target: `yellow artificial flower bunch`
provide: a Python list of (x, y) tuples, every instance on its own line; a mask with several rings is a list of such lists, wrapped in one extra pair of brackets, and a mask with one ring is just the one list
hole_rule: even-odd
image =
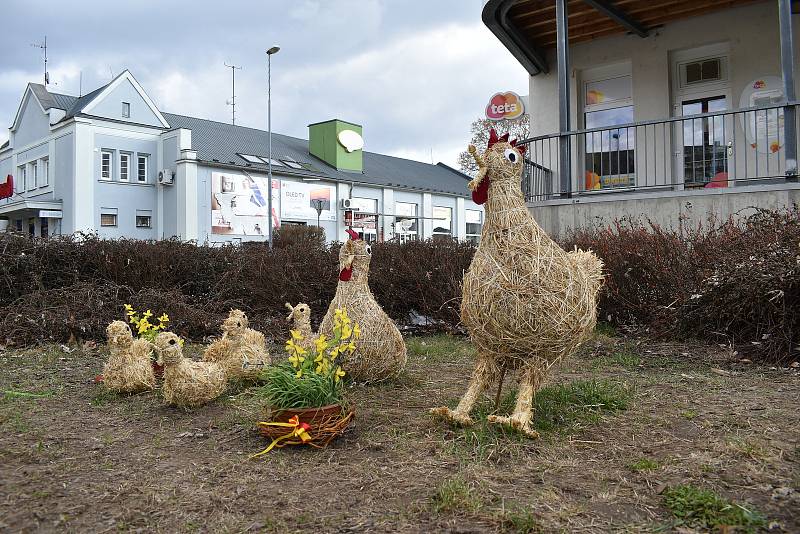
[[(149, 309), (140, 315), (130, 304), (125, 304), (126, 315), (129, 322), (133, 325), (133, 329), (138, 337), (146, 339), (153, 342), (158, 333), (166, 329), (169, 322), (169, 316), (165, 313), (154, 320), (157, 322), (150, 322), (154, 314)], [(182, 338), (180, 343), (183, 344)]]
[(352, 322), (345, 309), (336, 309), (334, 313), (334, 325), (333, 334), (331, 338), (321, 334), (313, 340), (311, 348), (305, 348), (299, 344), (304, 338), (298, 330), (290, 330), (291, 338), (286, 342), (285, 349), (289, 355), (288, 360), (296, 371), (295, 377), (299, 379), (310, 373), (325, 378), (330, 378), (336, 385), (346, 374), (336, 362), (340, 356), (352, 354), (355, 349), (355, 342), (361, 334), (359, 325)]

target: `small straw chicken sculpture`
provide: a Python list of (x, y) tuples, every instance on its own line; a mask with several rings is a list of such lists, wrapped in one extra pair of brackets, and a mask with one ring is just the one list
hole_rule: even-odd
[(268, 364), (270, 358), (263, 334), (248, 327), (249, 322), (245, 313), (240, 310), (232, 310), (221, 326), (223, 334), (221, 338), (213, 342), (206, 348), (202, 360), (206, 362), (215, 362), (220, 364), (225, 370), (229, 378), (252, 378), (258, 375)]
[(311, 314), (310, 306), (305, 303), (299, 303), (294, 307), (288, 302), (284, 304), (290, 312), (287, 317), (287, 321), (292, 321), (293, 325), (292, 330), (298, 333), (302, 337), (294, 343), (305, 349), (310, 349), (314, 344), (315, 335), (313, 333), (310, 320)]
[(226, 388), (227, 378), (224, 368), (216, 362), (200, 362), (187, 359), (183, 357), (181, 339), (172, 332), (162, 332), (155, 338), (155, 345), (159, 361), (164, 367), (164, 381), (162, 389), (165, 400), (170, 404), (182, 407), (192, 407), (204, 404), (220, 396)]
[(353, 322), (359, 325), (361, 333), (359, 339), (355, 341), (355, 351), (344, 358), (342, 368), (355, 380), (361, 382), (375, 382), (395, 376), (404, 369), (407, 358), (407, 350), (402, 336), (394, 323), (375, 300), (368, 286), (368, 279), (371, 254), (371, 247), (359, 238), (358, 234), (348, 229), (350, 239), (342, 245), (339, 253), (340, 273), (335, 295), (321, 324), (319, 333), (331, 337), (334, 326), (334, 314), (337, 309), (345, 310)]
[(153, 346), (145, 339), (134, 339), (129, 325), (122, 321), (114, 321), (108, 325), (106, 331), (110, 356), (103, 369), (103, 382), (110, 390), (130, 393), (155, 389), (156, 380), (150, 356)]
[(539, 436), (531, 427), (533, 400), (550, 367), (572, 353), (591, 333), (596, 323), (596, 299), (602, 280), (602, 262), (593, 253), (577, 250), (567, 253), (547, 236), (528, 211), (520, 188), (524, 148), (508, 141), (508, 133), (499, 138), (492, 129), (487, 149), (481, 156), (473, 145), (468, 148), (479, 167), (478, 175), (469, 184), (474, 202), (485, 205), (486, 219), (479, 245), (469, 269), (464, 275), (461, 318), (477, 350), (477, 360), (469, 388), (454, 411), (443, 406), (430, 411), (460, 425), (473, 424), (469, 414), (475, 402), (485, 388), (494, 382), (501, 382), (506, 370), (520, 369), (520, 384), (513, 414), (509, 417), (490, 415), (489, 422), (511, 426), (531, 437)]

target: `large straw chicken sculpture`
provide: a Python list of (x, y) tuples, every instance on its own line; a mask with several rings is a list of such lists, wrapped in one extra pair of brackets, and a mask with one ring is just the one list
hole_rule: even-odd
[(136, 392), (154, 389), (156, 381), (150, 356), (153, 346), (145, 339), (134, 339), (129, 325), (122, 321), (112, 321), (106, 330), (110, 356), (103, 369), (103, 382), (106, 387), (116, 392)]
[(500, 137), (492, 129), (487, 149), (481, 156), (473, 145), (468, 148), (479, 167), (478, 174), (469, 184), (474, 202), (485, 205), (486, 218), (479, 246), (464, 277), (461, 318), (477, 350), (477, 360), (469, 388), (454, 411), (442, 406), (430, 411), (460, 425), (471, 425), (470, 411), (485, 387), (501, 379), (506, 370), (520, 369), (520, 377), (515, 409), (510, 417), (491, 415), (488, 422), (511, 426), (532, 437), (539, 436), (531, 427), (533, 398), (551, 366), (572, 353), (591, 333), (596, 323), (596, 297), (602, 282), (602, 262), (593, 253), (577, 250), (567, 253), (547, 236), (528, 211), (520, 188), (524, 148), (508, 141), (508, 133)]
[(162, 332), (154, 339), (159, 362), (164, 366), (164, 381), (162, 389), (165, 400), (170, 404), (185, 407), (199, 406), (216, 398), (222, 394), (226, 388), (227, 378), (224, 368), (217, 362), (197, 362), (183, 357), (181, 339), (172, 332)]
[(202, 359), (206, 362), (217, 362), (224, 368), (229, 378), (252, 378), (258, 375), (269, 363), (269, 355), (263, 334), (255, 330), (248, 328), (249, 322), (245, 313), (238, 309), (232, 311), (222, 324), (221, 329), (223, 333), (221, 338), (211, 343), (206, 349)]
[(342, 245), (339, 253), (340, 275), (335, 295), (321, 324), (319, 332), (328, 336), (332, 336), (334, 325), (334, 312), (338, 309), (345, 310), (353, 323), (359, 325), (361, 333), (355, 344), (355, 351), (343, 359), (342, 368), (355, 380), (361, 382), (373, 382), (386, 379), (396, 375), (406, 366), (407, 350), (402, 336), (394, 323), (375, 300), (368, 286), (368, 278), (371, 255), (371, 247), (359, 238), (358, 234), (351, 230), (347, 230), (351, 238)]

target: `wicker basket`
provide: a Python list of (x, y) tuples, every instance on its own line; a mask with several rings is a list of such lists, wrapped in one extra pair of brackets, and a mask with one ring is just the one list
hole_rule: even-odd
[[(308, 441), (304, 441), (298, 437), (282, 440), (274, 445), (277, 449), (287, 445), (298, 445), (305, 444), (317, 448), (324, 448), (334, 439), (344, 433), (354, 418), (354, 411), (339, 404), (335, 404), (316, 408), (277, 410), (268, 407), (266, 421), (280, 423), (287, 423), (293, 417), (298, 416), (299, 422), (309, 425), (308, 433), (312, 439)], [(259, 422), (258, 427), (259, 432), (266, 437), (274, 440), (290, 433), (292, 429), (284, 426), (270, 426)]]

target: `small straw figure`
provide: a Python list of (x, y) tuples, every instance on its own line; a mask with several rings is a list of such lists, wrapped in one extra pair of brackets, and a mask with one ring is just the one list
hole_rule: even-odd
[(297, 340), (295, 335), (292, 336), (295, 341), (296, 345), (309, 350), (314, 344), (314, 334), (311, 327), (311, 311), (309, 305), (305, 303), (299, 303), (294, 307), (288, 302), (284, 304), (290, 312), (287, 317), (287, 321), (293, 321), (293, 331), (299, 333), (300, 339)]
[(269, 363), (270, 357), (263, 334), (248, 327), (249, 322), (245, 313), (240, 310), (232, 310), (221, 326), (223, 333), (222, 338), (215, 341), (205, 350), (202, 360), (206, 362), (217, 362), (224, 368), (229, 378), (251, 378), (258, 375)]
[(498, 382), (498, 398), (505, 370), (520, 369), (520, 382), (515, 409), (510, 417), (490, 415), (487, 421), (512, 427), (531, 437), (539, 436), (531, 427), (533, 400), (550, 367), (572, 353), (591, 333), (596, 323), (596, 299), (602, 280), (602, 262), (593, 253), (577, 250), (567, 253), (547, 236), (528, 211), (520, 187), (520, 178), (523, 168), (524, 147), (508, 141), (508, 134), (500, 137), (491, 129), (488, 148), (481, 156), (473, 145), (468, 148), (480, 168), (476, 177), (469, 184), (474, 202), (485, 205), (486, 219), (479, 245), (469, 269), (464, 275), (461, 318), (477, 350), (478, 357), (469, 388), (454, 411), (443, 406), (430, 411), (460, 425), (473, 424), (469, 414), (480, 393), (493, 382)]
[(108, 325), (106, 330), (110, 352), (110, 356), (103, 369), (103, 382), (108, 389), (119, 392), (136, 392), (154, 389), (156, 382), (151, 359), (152, 345), (145, 339), (134, 339), (129, 325), (122, 321), (114, 321)]
[(394, 323), (375, 300), (368, 286), (368, 280), (371, 252), (371, 247), (359, 238), (358, 234), (351, 230), (347, 230), (351, 238), (341, 248), (339, 253), (340, 275), (335, 295), (321, 324), (319, 333), (331, 337), (334, 327), (334, 314), (337, 309), (346, 311), (353, 322), (360, 326), (360, 338), (355, 341), (356, 348), (353, 353), (344, 356), (342, 367), (355, 380), (361, 382), (375, 382), (395, 376), (404, 369), (407, 358), (407, 350), (402, 336)]
[(220, 396), (226, 389), (227, 377), (223, 367), (219, 364), (214, 362), (198, 362), (184, 358), (182, 351), (182, 340), (172, 332), (162, 332), (156, 337), (155, 345), (159, 361), (164, 367), (164, 381), (162, 390), (165, 400), (170, 404), (183, 407), (192, 407), (204, 404)]

